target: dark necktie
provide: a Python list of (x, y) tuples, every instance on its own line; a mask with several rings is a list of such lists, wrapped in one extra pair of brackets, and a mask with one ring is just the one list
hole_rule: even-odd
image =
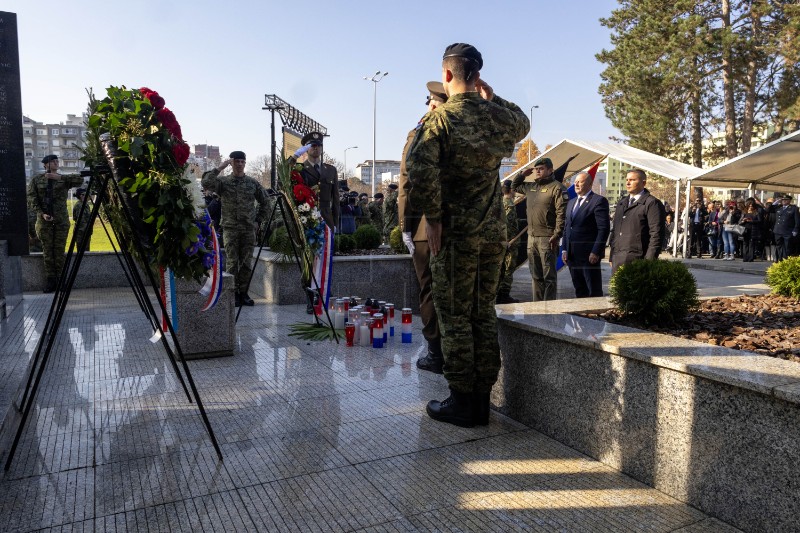
[(316, 164), (314, 164), (315, 171), (316, 170), (319, 174), (320, 167), (318, 163)]

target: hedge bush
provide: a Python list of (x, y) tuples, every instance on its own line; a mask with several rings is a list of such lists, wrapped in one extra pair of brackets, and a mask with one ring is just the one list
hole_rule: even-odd
[(352, 236), (353, 236), (356, 244), (356, 248), (361, 249), (373, 249), (378, 247), (381, 245), (382, 241), (381, 233), (372, 224), (365, 224), (355, 230)]
[(356, 247), (356, 243), (352, 235), (346, 234), (339, 234), (334, 237), (334, 248), (336, 252), (341, 252), (343, 253), (353, 251)]
[(797, 299), (800, 299), (800, 257), (794, 255), (772, 265), (767, 269), (765, 282), (771, 288), (773, 293)]
[(698, 307), (699, 303), (696, 281), (685, 265), (679, 262), (664, 260), (639, 260), (619, 268), (611, 278), (609, 291), (612, 302), (616, 308), (625, 314), (640, 320), (645, 324), (662, 323), (673, 324), (687, 315), (689, 311)]
[(392, 250), (399, 254), (404, 254), (408, 253), (408, 249), (403, 241), (402, 232), (399, 226), (394, 227), (389, 236), (389, 244)]

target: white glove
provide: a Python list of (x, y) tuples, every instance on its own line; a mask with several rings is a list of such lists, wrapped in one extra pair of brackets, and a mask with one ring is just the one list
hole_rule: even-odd
[(294, 154), (294, 158), (298, 158), (307, 152), (312, 146), (313, 145), (309, 144), (299, 148)]
[(793, 231), (792, 234), (793, 237), (797, 237), (798, 233), (799, 232)]
[(413, 241), (411, 232), (404, 232), (403, 231), (402, 236), (403, 241), (407, 248), (410, 254), (414, 254), (415, 248)]

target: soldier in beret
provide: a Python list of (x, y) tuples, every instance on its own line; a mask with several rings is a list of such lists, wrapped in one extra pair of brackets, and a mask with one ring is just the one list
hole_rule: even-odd
[(90, 251), (90, 244), (93, 228), (89, 226), (89, 220), (91, 207), (88, 202), (81, 218), (81, 208), (86, 195), (86, 189), (80, 188), (76, 190), (75, 197), (77, 201), (73, 204), (72, 217), (75, 224), (75, 234), (76, 250), (80, 245), (85, 234), (87, 243), (86, 241), (85, 251)]
[(383, 220), (383, 205), (385, 198), (383, 193), (379, 192), (375, 194), (373, 201), (369, 202), (368, 207), (368, 211), (371, 224), (382, 234)]
[[(422, 332), (428, 346), (426, 355), (417, 360), (416, 365), (419, 369), (442, 375), (444, 361), (441, 345), (441, 336), (432, 295), (432, 276), (430, 266), (430, 251), (427, 240), (425, 217), (421, 210), (409, 202), (411, 186), (408, 176), (406, 157), (418, 130), (424, 121), (424, 116), (414, 129), (409, 132), (401, 161), (398, 197), (398, 215), (404, 242), (411, 255), (420, 288), (419, 296), (420, 310), (423, 326)], [(429, 113), (448, 100), (442, 83), (433, 81), (426, 84), (429, 94), (425, 102)]]
[(450, 389), (450, 396), (443, 401), (429, 401), (426, 410), (429, 416), (437, 420), (465, 427), (488, 424), (491, 389), (498, 378), (500, 363), (495, 304), (506, 235), (497, 171), (503, 158), (512, 155), (515, 145), (529, 130), (527, 114), (514, 104), (495, 95), (491, 86), (481, 79), (482, 57), (475, 47), (462, 42), (448, 46), (443, 56), (442, 81), (448, 100), (425, 117), (408, 151), (406, 163), (411, 188), (408, 200), (425, 215), (428, 242), (432, 256), (431, 261), (433, 296), (439, 322), (444, 360), (444, 374)]
[[(535, 161), (533, 170), (529, 168), (515, 176), (511, 186), (514, 190), (527, 196), (528, 244), (529, 267), (532, 278), (533, 301), (555, 300), (557, 292), (557, 274), (556, 265), (559, 243), (564, 230), (566, 218), (566, 207), (570, 197), (566, 187), (554, 177), (552, 161), (546, 156)], [(527, 182), (523, 180), (533, 172), (537, 173), (534, 182)]]
[[(221, 223), (225, 237), (226, 271), (234, 275), (236, 306), (246, 305), (251, 307), (255, 303), (248, 295), (248, 284), (252, 275), (253, 261), (253, 249), (256, 244), (256, 233), (260, 225), (269, 216), (269, 201), (266, 191), (256, 179), (245, 174), (246, 156), (243, 151), (233, 151), (228, 158), (218, 167), (203, 174), (201, 186), (208, 191), (217, 194), (221, 201)], [(234, 171), (228, 175), (220, 175), (229, 165)]]
[(64, 255), (70, 223), (66, 202), (69, 189), (82, 185), (84, 180), (79, 174), (62, 175), (58, 173), (59, 161), (57, 155), (47, 155), (42, 160), (45, 172), (32, 177), (28, 186), (27, 196), (29, 209), (36, 214), (35, 230), (42, 244), (46, 281), (43, 293), (55, 292), (59, 277), (64, 265)]
[[(518, 300), (510, 295), (513, 282), (513, 276), (517, 267), (518, 249), (522, 242), (518, 238), (515, 243), (510, 245), (505, 254), (503, 271), (504, 275), (500, 282), (496, 302), (499, 304), (518, 303)], [(514, 239), (519, 231), (519, 225), (517, 217), (517, 209), (514, 201), (515, 197), (515, 193), (511, 187), (512, 182), (509, 178), (503, 181), (501, 189), (503, 196), (503, 205), (505, 217), (508, 240)]]
[(323, 136), (320, 132), (312, 132), (305, 135), (301, 141), (302, 147), (296, 151), (294, 155), (289, 158), (290, 165), (294, 165), (303, 154), (307, 154), (307, 158), (303, 165), (302, 176), (306, 185), (310, 187), (319, 186), (318, 203), (321, 215), (332, 231), (336, 228), (340, 217), (340, 207), (338, 191), (338, 175), (335, 167), (326, 163), (322, 162)]
[(357, 227), (370, 223), (369, 204), (369, 198), (367, 193), (361, 193), (358, 195), (357, 206), (357, 215), (356, 219)]
[(395, 182), (388, 185), (388, 189), (383, 208), (383, 233), (387, 242), (389, 236), (394, 228), (398, 225), (398, 186)]

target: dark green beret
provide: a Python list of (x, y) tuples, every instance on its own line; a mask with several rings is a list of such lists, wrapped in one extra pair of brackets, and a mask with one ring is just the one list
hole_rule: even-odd
[(502, 182), (502, 187), (509, 189), (511, 188), (512, 184), (512, 180), (508, 179), (507, 179)]
[(429, 92), (429, 95), (427, 99), (426, 104), (427, 106), (432, 101), (443, 103), (447, 101), (447, 97), (442, 83), (435, 81), (431, 81), (426, 84), (426, 86)]
[(302, 137), (301, 144), (304, 146), (308, 144), (317, 145), (323, 145), (323, 135), (318, 132), (311, 132)]
[(443, 55), (443, 59), (450, 57), (462, 57), (477, 63), (477, 70), (481, 69), (483, 65), (482, 57), (479, 51), (472, 45), (465, 43), (454, 43), (447, 47)]
[(58, 160), (58, 156), (56, 155), (51, 154), (46, 156), (42, 159), (42, 164), (46, 164), (54, 160)]
[(376, 200), (379, 199), (384, 198), (384, 197), (383, 193), (376, 193), (374, 196), (374, 197)]
[(389, 188), (393, 190), (397, 190), (398, 189), (398, 185), (395, 183), (390, 183), (388, 186)]
[(244, 152), (242, 151), (234, 151), (232, 152), (231, 152), (229, 157), (232, 159), (239, 159), (246, 160), (246, 156)]
[(356, 198), (360, 197), (359, 196), (359, 193), (356, 191), (350, 191), (349, 193), (349, 197)]
[(86, 194), (86, 189), (82, 188), (80, 188), (76, 190), (75, 195), (79, 197)]
[(542, 165), (546, 166), (546, 167), (551, 169), (553, 168), (553, 164), (550, 158), (544, 157), (537, 159), (534, 164), (534, 167)]

